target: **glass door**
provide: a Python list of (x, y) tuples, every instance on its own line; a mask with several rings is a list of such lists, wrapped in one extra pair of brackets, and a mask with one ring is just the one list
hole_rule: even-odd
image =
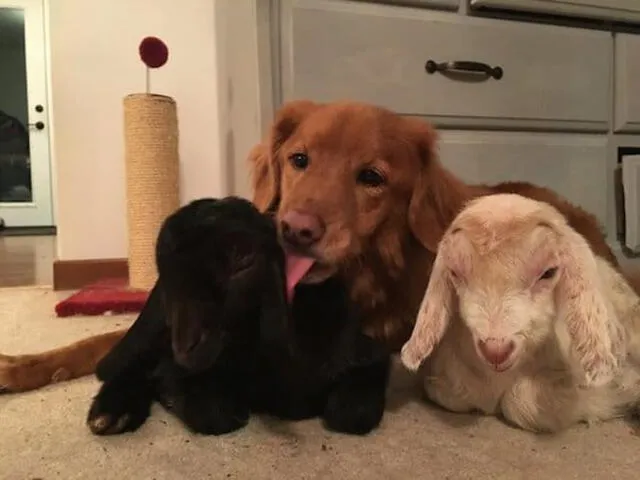
[(50, 227), (54, 225), (52, 203), (51, 172), (47, 94), (44, 16), (43, 0), (0, 0), (0, 222), (7, 227)]

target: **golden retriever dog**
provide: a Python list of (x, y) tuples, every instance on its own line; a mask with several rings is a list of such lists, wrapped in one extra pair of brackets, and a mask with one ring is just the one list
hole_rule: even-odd
[[(442, 166), (437, 157), (437, 134), (429, 124), (419, 119), (404, 117), (374, 105), (345, 101), (320, 104), (305, 99), (285, 103), (276, 114), (269, 135), (250, 152), (254, 203), (263, 211), (271, 211), (276, 218), (285, 247), (300, 258), (305, 282), (313, 283), (338, 271), (347, 281), (351, 295), (364, 313), (363, 332), (382, 339), (396, 351), (408, 340), (426, 287), (439, 241), (456, 215), (470, 199), (490, 193), (516, 193), (550, 203), (566, 216), (570, 225), (587, 238), (595, 253), (619, 268), (594, 216), (571, 204), (550, 190), (525, 183), (505, 183), (493, 186), (467, 185)], [(93, 373), (97, 363), (124, 335), (125, 329), (87, 338), (58, 349), (32, 355), (0, 356), (0, 388), (13, 392), (35, 389), (56, 381), (66, 380)]]

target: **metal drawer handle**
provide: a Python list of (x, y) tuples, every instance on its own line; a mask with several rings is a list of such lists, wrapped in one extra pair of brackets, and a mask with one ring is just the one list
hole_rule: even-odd
[(439, 63), (432, 60), (427, 60), (425, 67), (427, 73), (432, 74), (436, 72), (461, 72), (478, 74), (477, 73), (484, 74), (497, 80), (501, 79), (503, 76), (503, 70), (500, 66), (492, 67), (489, 65), (484, 63), (472, 61), (457, 61), (441, 62)]

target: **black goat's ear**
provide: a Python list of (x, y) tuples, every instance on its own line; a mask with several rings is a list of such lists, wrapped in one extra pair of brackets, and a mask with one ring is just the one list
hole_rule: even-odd
[(96, 375), (100, 381), (108, 381), (130, 369), (139, 369), (151, 364), (161, 355), (169, 337), (169, 330), (166, 320), (166, 311), (163, 302), (160, 285), (156, 282), (142, 310), (133, 324), (122, 339), (100, 360), (96, 368)]
[(270, 351), (283, 353), (292, 351), (292, 340), (293, 336), (291, 330), (289, 309), (287, 305), (284, 273), (276, 262), (271, 262), (268, 268), (269, 272), (262, 298), (260, 316), (260, 328), (262, 341), (268, 346)]

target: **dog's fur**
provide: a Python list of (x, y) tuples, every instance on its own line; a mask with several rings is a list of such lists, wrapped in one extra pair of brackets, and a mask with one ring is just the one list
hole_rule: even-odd
[(611, 264), (594, 254), (583, 237), (568, 225), (564, 216), (548, 204), (512, 194), (496, 194), (475, 199), (456, 217), (440, 244), (429, 283), (412, 336), (402, 349), (402, 362), (416, 372), (422, 365), (425, 390), (429, 398), (447, 409), (462, 412), (479, 411), (489, 414), (500, 414), (516, 425), (533, 431), (558, 431), (581, 421), (599, 421), (626, 414), (640, 399), (640, 298)]
[(223, 199), (201, 199), (184, 206), (167, 219), (161, 229), (157, 244), (157, 262), (159, 277), (141, 314), (122, 340), (98, 363), (97, 376), (103, 383), (90, 408), (87, 423), (95, 434), (113, 434), (136, 430), (148, 417), (152, 401), (157, 400), (194, 432), (217, 435), (234, 431), (247, 424), (251, 411), (293, 420), (321, 416), (327, 428), (344, 433), (365, 434), (378, 426), (383, 416), (390, 358), (384, 347), (360, 332), (358, 314), (340, 281), (334, 277), (316, 285), (297, 285), (290, 312), (286, 302), (284, 258), (272, 220), (258, 212), (250, 202), (234, 197)]
[[(345, 275), (352, 297), (362, 310), (365, 331), (372, 336), (383, 339), (392, 349), (399, 349), (409, 337), (427, 284), (437, 245), (444, 232), (465, 202), (474, 197), (497, 192), (511, 192), (551, 203), (567, 217), (570, 225), (585, 237), (596, 253), (618, 268), (617, 263), (594, 216), (571, 204), (550, 190), (525, 183), (506, 183), (493, 186), (465, 184), (442, 166), (436, 155), (436, 134), (429, 124), (419, 119), (403, 117), (382, 108), (354, 102), (338, 102), (322, 104), (301, 100), (287, 103), (277, 112), (269, 135), (250, 152), (255, 204), (263, 211), (271, 210), (279, 218), (294, 208), (312, 211), (323, 219), (327, 227), (326, 235), (314, 248), (314, 253), (328, 270), (339, 270)], [(0, 384), (10, 391), (21, 391), (37, 388), (56, 379), (74, 378), (92, 372), (99, 360), (126, 331), (121, 331), (92, 337), (42, 354), (0, 358)], [(373, 169), (384, 178), (383, 184), (373, 187), (357, 181), (363, 169)], [(303, 150), (310, 159), (309, 167), (303, 172), (292, 167), (289, 156)]]

